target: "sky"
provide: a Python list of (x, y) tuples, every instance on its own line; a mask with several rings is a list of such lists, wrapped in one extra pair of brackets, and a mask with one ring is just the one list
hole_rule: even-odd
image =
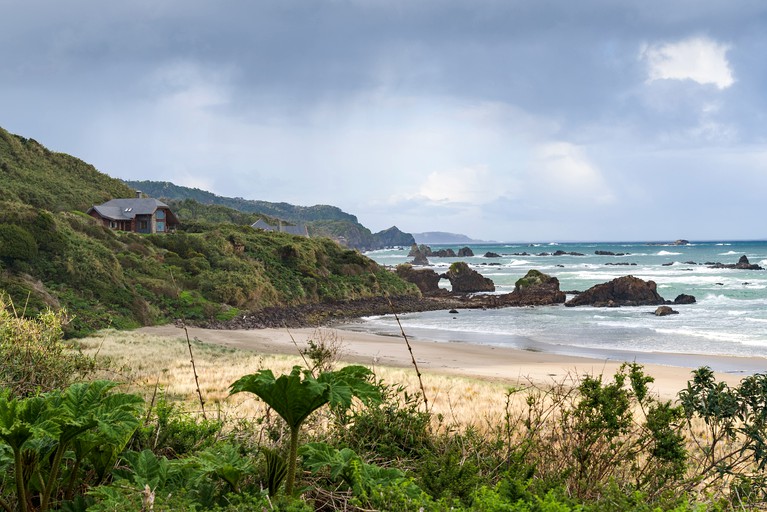
[(573, 241), (767, 239), (767, 3), (762, 0), (237, 0), (133, 0), (121, 3), (96, 0), (0, 0), (0, 127), (86, 161), (110, 176), (125, 179), (169, 181), (226, 196), (306, 205), (331, 204), (353, 214), (374, 232), (395, 225), (407, 232), (444, 231), (495, 241)]

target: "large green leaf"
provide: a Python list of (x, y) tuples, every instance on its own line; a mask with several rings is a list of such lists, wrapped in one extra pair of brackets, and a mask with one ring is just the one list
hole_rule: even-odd
[(230, 386), (230, 394), (242, 392), (251, 392), (259, 397), (277, 412), (288, 424), (293, 429), (297, 429), (312, 412), (328, 403), (331, 394), (328, 383), (320, 383), (306, 371), (302, 372), (300, 366), (294, 366), (290, 374), (275, 378), (271, 370), (261, 370), (256, 373), (242, 377)]

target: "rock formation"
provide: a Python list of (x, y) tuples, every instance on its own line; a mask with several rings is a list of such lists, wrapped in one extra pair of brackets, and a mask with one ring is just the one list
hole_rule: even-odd
[(415, 269), (409, 264), (401, 264), (396, 267), (396, 273), (401, 278), (416, 285), (423, 295), (432, 295), (447, 292), (439, 287), (440, 275), (431, 269)]
[(728, 264), (716, 263), (708, 266), (710, 267), (708, 268), (721, 269), (725, 268), (728, 269), (759, 270), (764, 270), (764, 268), (756, 264), (751, 264), (748, 259), (746, 255), (742, 255), (737, 264)]
[(458, 250), (457, 257), (463, 258), (468, 257), (473, 257), (474, 255), (472, 249), (467, 246), (466, 246)]
[(495, 286), (492, 280), (484, 277), (479, 273), (471, 268), (464, 262), (456, 262), (451, 265), (447, 273), (442, 276), (448, 279), (451, 283), (453, 293), (460, 293), (490, 292), (495, 291)]
[(660, 306), (655, 310), (654, 315), (659, 316), (665, 316), (674, 314), (678, 314), (678, 311), (674, 310), (669, 306), (663, 305), (664, 306)]
[(624, 276), (605, 283), (594, 286), (571, 299), (564, 305), (573, 306), (589, 305), (599, 307), (633, 306), (648, 305), (661, 305), (667, 302), (658, 294), (656, 283), (652, 281), (647, 281), (631, 276)]
[[(410, 264), (415, 265), (424, 266), (429, 265), (429, 261), (427, 257), (428, 253), (430, 253), (430, 249), (426, 246), (420, 246), (420, 247), (415, 244), (413, 244), (410, 251), (409, 256), (414, 258)], [(424, 248), (428, 250), (422, 250), (421, 248)]]
[(541, 305), (563, 303), (565, 302), (565, 293), (560, 291), (558, 279), (543, 273), (537, 270), (532, 269), (522, 278), (516, 281), (514, 290), (511, 295), (515, 296), (521, 302), (527, 305)]
[(501, 255), (493, 252), (487, 251), (484, 255), (485, 258), (501, 258)]
[(692, 304), (696, 303), (696, 299), (694, 296), (685, 294), (680, 294), (674, 299), (673, 303), (676, 304)]

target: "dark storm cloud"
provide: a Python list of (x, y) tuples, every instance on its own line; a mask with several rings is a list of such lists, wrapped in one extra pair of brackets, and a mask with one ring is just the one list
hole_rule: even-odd
[[(629, 216), (598, 227), (582, 228), (596, 212), (619, 206), (638, 209), (652, 196), (660, 211), (671, 209), (693, 181), (695, 193), (708, 197), (724, 168), (736, 166), (756, 188), (767, 186), (765, 151), (767, 99), (767, 4), (758, 0), (617, 2), (613, 0), (557, 1), (429, 0), (229, 1), (221, 2), (169, 0), (121, 2), (0, 1), (0, 125), (58, 150), (76, 154), (115, 176), (174, 180), (229, 195), (311, 204), (321, 202), (341, 205), (378, 230), (393, 223), (414, 231), (438, 230), (446, 220), (478, 237), (503, 239), (505, 226), (518, 232), (580, 233), (588, 237), (615, 238), (629, 222), (639, 238), (657, 236), (657, 217), (644, 225)], [(735, 188), (723, 187), (719, 204), (754, 215), (758, 207), (737, 200)], [(526, 192), (542, 182), (549, 187), (553, 205)], [(647, 179), (661, 181), (665, 191), (654, 196)], [(688, 61), (696, 51), (703, 56), (696, 68)]]

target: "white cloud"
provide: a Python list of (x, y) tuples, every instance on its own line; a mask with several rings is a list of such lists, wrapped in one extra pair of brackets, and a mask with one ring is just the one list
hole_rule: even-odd
[(734, 85), (735, 79), (726, 54), (731, 46), (727, 44), (721, 44), (704, 37), (693, 37), (673, 43), (659, 43), (647, 46), (641, 51), (640, 57), (648, 63), (648, 82), (659, 80), (691, 80), (703, 85), (711, 84), (722, 90)]
[(615, 202), (615, 195), (607, 184), (600, 171), (588, 158), (584, 151), (579, 147), (567, 142), (553, 142), (541, 145), (537, 148), (532, 169), (532, 175), (527, 183), (527, 187), (533, 187), (545, 192), (549, 197), (558, 199), (566, 204), (595, 205), (609, 204)]
[(436, 171), (429, 174), (419, 188), (419, 195), (433, 201), (463, 202), (470, 203), (484, 203), (497, 197), (492, 181), (486, 168), (481, 167), (468, 167), (444, 171)]

